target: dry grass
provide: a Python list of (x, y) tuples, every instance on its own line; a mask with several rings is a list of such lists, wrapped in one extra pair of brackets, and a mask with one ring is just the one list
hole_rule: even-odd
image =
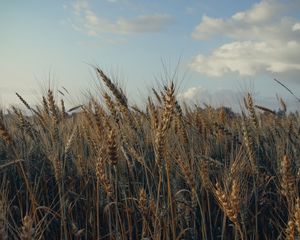
[(31, 106), (17, 93), (20, 100), (31, 113), (28, 117), (21, 109), (14, 108), (6, 110), (7, 114), (1, 113), (0, 122), (0, 203), (0, 239), (7, 239), (281, 239), (296, 239), (300, 234), (299, 172), (300, 162), (300, 118), (298, 113), (287, 113), (287, 105), (281, 100), (281, 114), (257, 104), (249, 93), (245, 98), (246, 113), (237, 114), (224, 107), (218, 109), (208, 106), (204, 108), (181, 106), (176, 99), (176, 88), (172, 82), (161, 89), (153, 90), (153, 96), (149, 96), (147, 105), (144, 110), (130, 105), (123, 91), (101, 70), (97, 68), (96, 73), (107, 88), (97, 97), (91, 98), (88, 104), (75, 107), (69, 111), (78, 111), (71, 115), (65, 108), (64, 99), (55, 99), (53, 90), (49, 89), (46, 97), (42, 96), (40, 106)]

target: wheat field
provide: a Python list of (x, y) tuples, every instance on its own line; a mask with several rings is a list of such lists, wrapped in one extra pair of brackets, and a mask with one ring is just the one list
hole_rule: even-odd
[(298, 113), (289, 113), (283, 100), (281, 100), (281, 111), (276, 112), (265, 107), (256, 105), (250, 92), (244, 97), (244, 112), (236, 113), (225, 107), (215, 108), (208, 106), (204, 108), (197, 106), (190, 107), (177, 101), (174, 82), (170, 82), (160, 89), (154, 89), (144, 110), (129, 104), (126, 95), (101, 69), (95, 68), (97, 75), (105, 86), (99, 97), (91, 97), (88, 103), (66, 110), (64, 102), (55, 98), (54, 90), (50, 89), (37, 106), (31, 106), (17, 93), (19, 99), (30, 114), (25, 114), (24, 110), (14, 107), (2, 111), (0, 117), (0, 239), (165, 239), (297, 239), (300, 235), (300, 201), (299, 194), (300, 164), (300, 118)]

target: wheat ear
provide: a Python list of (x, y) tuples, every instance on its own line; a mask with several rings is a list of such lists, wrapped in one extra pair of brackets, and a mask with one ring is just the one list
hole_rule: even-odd
[(32, 240), (34, 239), (33, 234), (34, 236), (35, 229), (33, 227), (33, 221), (31, 217), (27, 215), (23, 218), (22, 223), (20, 238), (22, 240)]

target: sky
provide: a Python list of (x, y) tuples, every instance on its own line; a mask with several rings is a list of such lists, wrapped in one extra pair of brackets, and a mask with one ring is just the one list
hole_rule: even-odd
[(47, 1), (31, 0), (23, 1), (12, 0), (0, 2), (0, 106), (5, 107), (19, 103), (15, 91), (32, 104), (39, 103), (44, 90), (50, 86), (58, 90), (66, 88), (70, 94), (62, 96), (70, 107), (82, 100), (88, 90), (101, 95), (96, 86), (98, 82), (92, 66), (97, 66), (101, 68), (124, 88), (131, 102), (144, 102), (153, 87), (157, 87), (174, 76), (178, 86), (177, 92), (178, 98), (193, 103), (218, 105), (223, 104), (237, 108), (242, 97), (248, 90), (252, 93), (257, 104), (275, 109), (279, 106), (277, 98), (282, 96), (291, 110), (299, 110), (299, 103), (282, 87), (272, 79), (278, 79), (292, 90), (296, 95), (300, 96), (300, 0), (290, 0), (235, 1), (227, 0), (116, 0), (65, 0)]

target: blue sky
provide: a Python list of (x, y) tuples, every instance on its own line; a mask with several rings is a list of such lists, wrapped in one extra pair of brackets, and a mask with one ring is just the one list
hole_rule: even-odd
[[(64, 85), (73, 96), (81, 96), (84, 90), (95, 88), (95, 76), (89, 64), (97, 65), (120, 81), (131, 99), (142, 102), (152, 86), (156, 86), (166, 69), (171, 76), (180, 60), (178, 77), (180, 85), (178, 96), (188, 101), (206, 102), (214, 104), (236, 104), (242, 91), (253, 91), (258, 102), (274, 109), (278, 106), (275, 96), (278, 94), (286, 99), (291, 108), (298, 109), (295, 100), (281, 87), (271, 79), (277, 78), (283, 82), (300, 95), (300, 2), (296, 0), (228, 1), (212, 0), (208, 1), (182, 0), (147, 1), (143, 0), (100, 0), (44, 1), (33, 0), (23, 1), (10, 0), (0, 2), (0, 27), (1, 31), (0, 48), (0, 105), (5, 106), (17, 103), (18, 99), (13, 93), (18, 92), (30, 102), (36, 102), (41, 94), (41, 88), (47, 88), (49, 73), (52, 85), (59, 89)], [(74, 97), (68, 100), (70, 105), (77, 101)]]

